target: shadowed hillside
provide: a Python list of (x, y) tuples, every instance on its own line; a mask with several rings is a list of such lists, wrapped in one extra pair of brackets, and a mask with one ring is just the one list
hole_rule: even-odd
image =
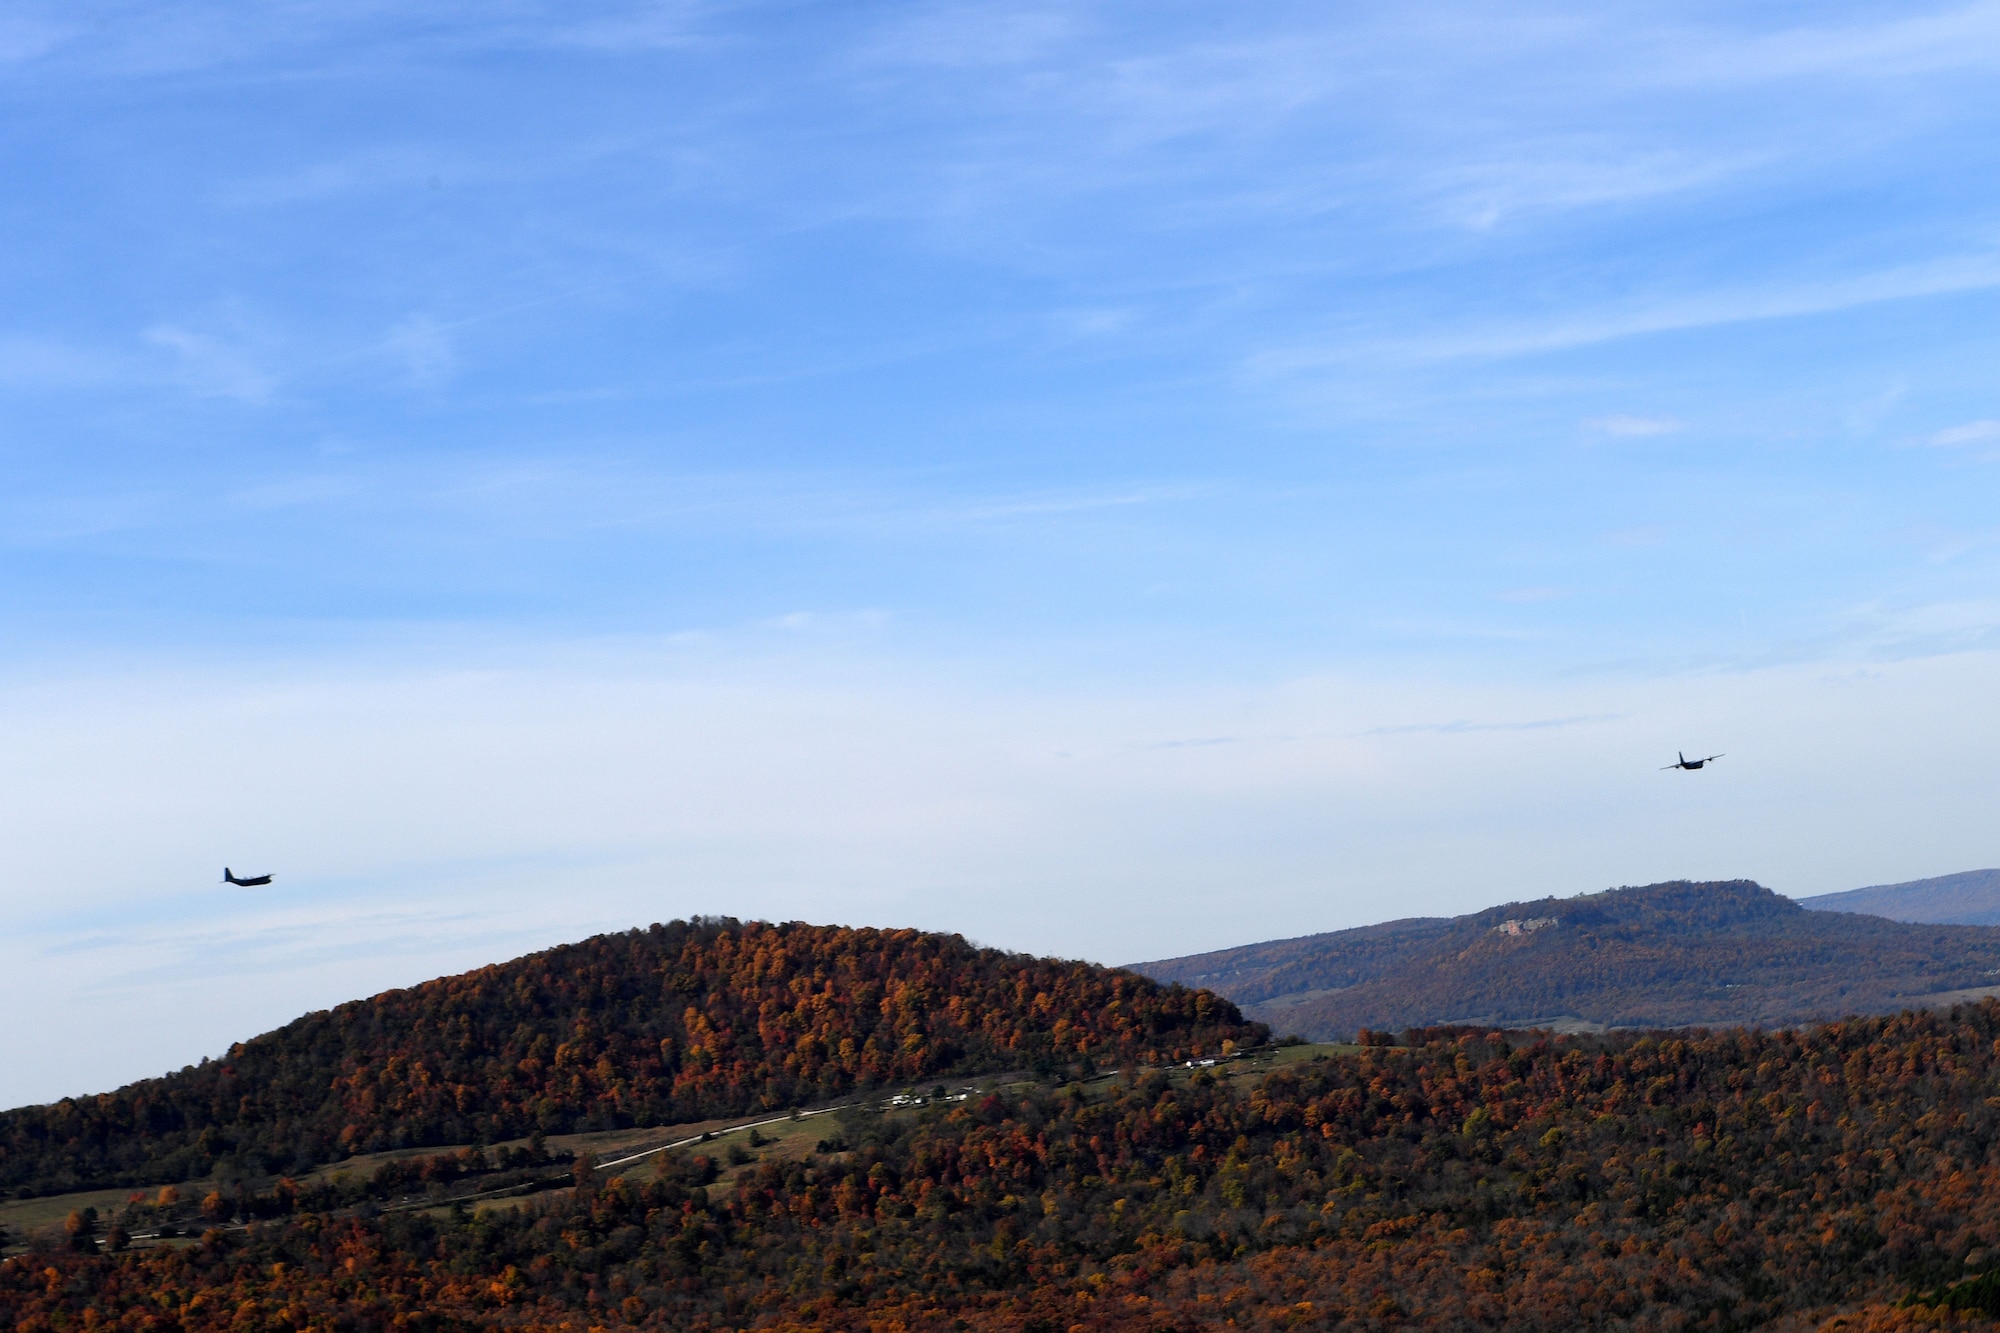
[(1749, 881), (1662, 884), (1579, 897), (1509, 904), (1459, 918), (1410, 920), (1138, 965), (1134, 969), (1159, 979), (1203, 985), (1239, 1001), (1277, 1030), (1328, 1039), (1370, 1028), (1396, 1028), (1454, 1022), (1584, 1028), (1787, 1023), (1899, 1009), (1949, 993), (2000, 987), (2000, 928), (1897, 923), (1876, 917), (1810, 911)]
[(1181, 958), (1132, 965), (1134, 971), (1157, 978), (1212, 990), (1245, 1004), (1350, 987), (1425, 954), (1459, 924), (1453, 918), (1408, 918), (1358, 928), (1267, 942)]
[(1944, 924), (2000, 925), (2000, 869), (1986, 869), (1894, 884), (1874, 886), (1798, 899), (1799, 904), (1809, 910), (1868, 914), (1905, 922)]
[(523, 1134), (673, 1123), (834, 1098), (860, 1087), (950, 1073), (1185, 1058), (1265, 1036), (1226, 1001), (1101, 966), (983, 950), (954, 935), (709, 919), (603, 936), (313, 1014), (232, 1048), (224, 1058), (110, 1093), (0, 1114), (0, 1186), (43, 1190), (167, 1182), (202, 1176), (219, 1165), (255, 1174), (291, 1171), (358, 1152), (434, 1144), (492, 1142)]

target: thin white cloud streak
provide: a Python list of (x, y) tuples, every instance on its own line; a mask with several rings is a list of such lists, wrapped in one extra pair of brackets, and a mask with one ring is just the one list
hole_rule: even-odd
[(1657, 297), (1627, 307), (1566, 314), (1544, 322), (1490, 325), (1486, 330), (1426, 337), (1379, 331), (1256, 353), (1246, 359), (1246, 370), (1256, 377), (1300, 374), (1350, 364), (1424, 365), (1462, 360), (1507, 360), (1651, 335), (1685, 333), (1747, 323), (1825, 315), (1890, 302), (2000, 289), (2000, 256), (1975, 254), (1926, 261), (1843, 277)]
[(1981, 444), (2000, 438), (2000, 420), (1984, 419), (1940, 430), (1930, 437), (1928, 443), (1936, 447), (1955, 448), (1973, 444)]
[(1589, 430), (1617, 437), (1651, 437), (1675, 433), (1683, 429), (1683, 423), (1672, 418), (1644, 417), (1622, 414), (1587, 419), (1583, 424)]
[(0, 335), (0, 385), (20, 396), (132, 393), (171, 387), (197, 398), (226, 398), (249, 404), (265, 404), (279, 384), (279, 376), (264, 363), (271, 359), (271, 339), (239, 328), (219, 333), (176, 322), (162, 322), (136, 331), (127, 339), (84, 341), (31, 333)]
[(215, 530), (186, 524), (190, 511), (246, 516), (281, 511), (356, 522), (450, 524), (457, 533), (504, 532), (514, 539), (560, 538), (620, 531), (890, 540), (954, 537), (1012, 537), (1089, 527), (1108, 514), (1141, 517), (1225, 496), (1242, 501), (1241, 488), (1210, 481), (975, 491), (922, 475), (856, 480), (828, 473), (733, 473), (664, 471), (635, 458), (547, 455), (501, 460), (486, 458), (319, 460), (311, 468), (232, 476), (219, 494), (207, 478), (140, 488), (132, 484), (49, 497), (20, 493), (0, 505), (0, 543), (32, 548), (114, 533), (155, 533), (172, 553), (209, 547)]
[(1781, 157), (1775, 148), (1749, 154), (1674, 148), (1639, 149), (1628, 142), (1602, 136), (1595, 142), (1564, 135), (1511, 144), (1492, 156), (1446, 168), (1434, 176), (1431, 187), (1439, 198), (1433, 209), (1445, 219), (1483, 231), (1527, 214), (1549, 214), (1632, 203), (1709, 189), (1774, 165)]
[(681, 50), (713, 44), (716, 39), (713, 32), (712, 5), (690, 1), (665, 3), (655, 2), (631, 5), (624, 14), (563, 21), (546, 34), (527, 31), (521, 34), (528, 46), (546, 45), (627, 54)]
[[(940, 31), (1012, 72), (974, 83), (940, 72), (910, 97), (937, 96), (972, 109), (932, 137), (915, 137), (880, 155), (883, 167), (801, 187), (778, 162), (763, 162), (774, 178), (734, 181), (771, 227), (868, 218), (935, 228), (939, 245), (991, 247), (999, 227), (1015, 235), (1013, 263), (1053, 265), (1046, 224), (1074, 200), (1172, 181), (1203, 182), (1195, 196), (1136, 210), (1155, 230), (1243, 228), (1266, 234), (1258, 254), (1229, 243), (1227, 271), (1199, 256), (1181, 273), (1184, 288), (1234, 290), (1342, 261), (1410, 270), (1412, 255), (1370, 256), (1386, 239), (1328, 245), (1314, 218), (1355, 209), (1479, 229), (1528, 212), (1554, 213), (1701, 191), (1826, 157), (1846, 136), (1779, 123), (1749, 147), (1734, 133), (1725, 145), (1689, 117), (1647, 114), (1636, 69), (1667, 80), (1789, 79), (1805, 68), (1911, 80), (1942, 62), (1984, 59), (1992, 52), (1993, 7), (1982, 4), (1878, 24), (1761, 33), (1664, 25), (1639, 30), (1554, 9), (1499, 19), (1470, 10), (1417, 19), (1301, 22), (1281, 37), (1137, 36), (1031, 7), (971, 16), (952, 9), (879, 32), (851, 29), (800, 82), (837, 106), (863, 96), (882, 66), (937, 70)], [(1643, 334), (1840, 310), (1879, 301), (1990, 288), (2000, 281), (1992, 256), (1973, 254), (1756, 290), (1713, 290), (1662, 296), (1628, 310), (1576, 309), (1542, 323), (1436, 337), (1376, 326), (1330, 340), (1249, 354), (1252, 376), (1358, 357), (1423, 361), (1528, 355)], [(184, 353), (186, 387), (257, 402), (277, 383), (325, 388), (306, 353), (277, 361), (177, 319), (160, 332)], [(378, 147), (280, 179), (248, 178), (222, 196), (312, 198), (387, 181), (416, 189), (423, 151)], [(552, 43), (570, 26), (565, 16), (528, 6), (497, 13), (452, 10), (417, 25), (421, 40), (478, 42), (545, 24)], [(479, 182), (574, 173), (578, 144), (527, 146), (504, 159), (459, 158), (450, 174)], [(327, 32), (379, 22), (386, 10), (293, 6), (273, 38), (338, 51)], [(703, 118), (719, 141), (754, 140), (758, 117), (795, 111), (781, 89), (768, 87)], [(1538, 63), (1566, 71), (1541, 97), (1487, 105)], [(589, 150), (638, 164), (663, 152), (659, 134), (635, 133)], [(1333, 131), (1338, 149), (1317, 154), (1282, 150), (1286, 170), (1270, 171), (1275, 145)], [(703, 11), (676, 8), (609, 19), (684, 28)], [(601, 260), (633, 260), (645, 246), (605, 234), (593, 246)], [(728, 269), (720, 250), (695, 246), (694, 269)], [(379, 348), (393, 373), (407, 369), (394, 334)], [(1869, 132), (1893, 136), (1896, 116), (1874, 112)], [(1905, 54), (1883, 68), (1860, 57), (1876, 49)], [(1229, 145), (1241, 139), (1257, 148), (1244, 168)], [(1584, 137), (1570, 129), (1580, 118), (1608, 128)], [(1286, 219), (1306, 234), (1282, 237)]]
[(43, 57), (83, 30), (80, 25), (18, 10), (11, 10), (0, 17), (0, 63), (24, 63)]
[(94, 6), (98, 22), (78, 21), (78, 6), (46, 6), (47, 13), (20, 12), (0, 30), (0, 59), (31, 67), (37, 63), (100, 77), (155, 78), (253, 68), (259, 78), (292, 71), (297, 64), (324, 65), (361, 59), (413, 61), (476, 52), (568, 49), (625, 55), (685, 50), (714, 42), (713, 9), (705, 4), (644, 2), (600, 7), (596, 14), (580, 18), (572, 8), (526, 3), (502, 5), (433, 5), (420, 14), (396, 5), (293, 0), (252, 6), (192, 4), (152, 11)]
[(1883, 21), (1861, 24), (1803, 25), (1723, 44), (1702, 41), (1694, 32), (1684, 47), (1690, 57), (1667, 67), (1683, 79), (1733, 83), (1834, 77), (1871, 82), (1907, 79), (1950, 71), (1984, 71), (2000, 67), (2000, 3), (1980, 2), (1914, 14), (1903, 11)]
[[(1629, 13), (1577, 15), (1556, 5), (1515, 8), (1502, 16), (1469, 5), (1428, 10), (1417, 16), (1297, 9), (1282, 42), (1230, 36), (1210, 24), (1184, 54), (1133, 59), (1115, 64), (1130, 87), (1213, 87), (1188, 105), (1297, 104), (1382, 65), (1385, 53), (1401, 49), (1449, 75), (1473, 67), (1551, 56), (1584, 44), (1604, 46), (1626, 58), (1565, 70), (1568, 80), (1626, 84), (1636, 77), (1671, 86), (1756, 84), (1804, 78), (1897, 79), (2000, 64), (2000, 10), (1983, 2), (1860, 22), (1753, 27), (1754, 14), (1720, 42), (1715, 27), (1671, 20), (1635, 23)], [(100, 25), (77, 21), (75, 6), (17, 9), (0, 30), (0, 59), (92, 62), (128, 73), (176, 73), (278, 59), (302, 51), (346, 51), (365, 43), (382, 55), (471, 50), (571, 48), (625, 54), (704, 48), (729, 40), (729, 12), (698, 2), (609, 6), (582, 20), (571, 9), (533, 4), (429, 7), (418, 19), (405, 8), (373, 4), (289, 3), (256, 7), (191, 5), (154, 16), (126, 11)], [(939, 6), (883, 24), (840, 57), (861, 66), (909, 66), (954, 71), (1040, 65), (1100, 47), (1115, 35), (1116, 10), (1021, 4), (1008, 6)], [(1291, 70), (1290, 78), (1255, 78), (1234, 71), (1275, 67)]]
[[(0, 1103), (100, 1088), (189, 1060), (311, 1007), (613, 927), (701, 912), (936, 927), (1015, 947), (1111, 960), (1157, 956), (1422, 912), (1459, 912), (1509, 898), (1681, 876), (1751, 875), (1789, 893), (1828, 890), (1990, 864), (2000, 736), (2000, 652), (1578, 684), (1503, 686), (1343, 675), (1237, 687), (1107, 692), (1005, 688), (910, 661), (844, 659), (810, 637), (786, 656), (657, 647), (567, 651), (443, 670), (393, 667), (200, 668), (16, 682), (0, 694), (13, 762), (0, 780), (0, 844), (8, 847), (0, 1003), (39, 1016), (0, 1035)], [(1688, 747), (1728, 751), (1730, 760), (1702, 778), (1653, 772), (1659, 757)], [(222, 862), (279, 876), (270, 891), (216, 885)]]
[[(1654, 22), (1551, 5), (1510, 9), (1504, 16), (1471, 7), (1383, 12), (1304, 10), (1289, 16), (1280, 35), (1208, 25), (1192, 37), (1170, 26), (1117, 32), (1107, 10), (1097, 22), (1031, 8), (953, 8), (894, 24), (835, 60), (837, 70), (981, 68), (989, 76), (968, 90), (1006, 105), (1032, 98), (1054, 112), (1068, 132), (1093, 131), (1081, 142), (1130, 158), (1139, 149), (1212, 136), (1261, 138), (1334, 109), (1366, 107), (1383, 123), (1443, 128), (1474, 157), (1461, 171), (1480, 173), (1480, 150), (1495, 139), (1517, 138), (1506, 182), (1533, 187), (1538, 171), (1589, 158), (1588, 172), (1564, 172), (1526, 195), (1584, 203), (1676, 192), (1769, 163), (1767, 152), (1744, 152), (1741, 129), (1727, 150), (1658, 147), (1635, 154), (1612, 132), (1582, 144), (1562, 109), (1589, 103), (1629, 104), (1666, 93), (1725, 84), (1739, 91), (1832, 75), (1870, 82), (1902, 82), (1951, 70), (1979, 71), (2000, 62), (2000, 8), (1982, 3), (1871, 23), (1758, 29), (1751, 14), (1736, 26)], [(1539, 98), (1519, 99), (1513, 76), (1536, 68)], [(1465, 107), (1491, 103), (1487, 119), (1467, 125)]]
[(214, 336), (174, 325), (159, 325), (145, 331), (144, 341), (173, 354), (173, 377), (196, 396), (229, 398), (252, 404), (266, 401), (275, 386), (274, 377), (257, 364), (254, 352)]

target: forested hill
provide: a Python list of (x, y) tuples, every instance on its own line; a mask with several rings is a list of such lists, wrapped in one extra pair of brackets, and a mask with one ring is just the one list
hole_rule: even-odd
[(201, 1176), (220, 1165), (258, 1174), (290, 1171), (355, 1152), (431, 1144), (489, 1142), (526, 1134), (679, 1122), (835, 1098), (853, 1089), (944, 1074), (1177, 1060), (1266, 1036), (1221, 998), (1092, 964), (1027, 957), (973, 946), (957, 935), (706, 919), (607, 935), (312, 1014), (233, 1048), (222, 1058), (103, 1095), (0, 1113), (0, 1188), (60, 1189), (176, 1181)]
[(2000, 1004), (1858, 1021), (1800, 1031), (1577, 1036), (1435, 1029), (1270, 1070), (1137, 1071), (1084, 1086), (1013, 1085), (972, 1100), (840, 1115), (839, 1136), (726, 1168), (699, 1147), (488, 1210), (444, 1206), (372, 1216), (320, 1206), (288, 1186), (218, 1205), (203, 1237), (124, 1250), (60, 1228), (0, 1262), (0, 1326), (28, 1332), (247, 1333), (250, 1329), (670, 1333), (948, 1333), (1199, 1333), (1390, 1333), (1394, 1330), (1867, 1333), (1989, 1329), (2000, 1306)]
[(1243, 1004), (1277, 1030), (1321, 1038), (1351, 1035), (1361, 1028), (1395, 1029), (1439, 1023), (1624, 1027), (1789, 1023), (1901, 1009), (1949, 993), (2000, 985), (2000, 927), (1900, 923), (1869, 916), (1810, 910), (1746, 880), (1710, 883), (1675, 882), (1569, 898), (1512, 903), (1454, 919), (1414, 919), (1134, 966), (1157, 979), (1209, 987)]

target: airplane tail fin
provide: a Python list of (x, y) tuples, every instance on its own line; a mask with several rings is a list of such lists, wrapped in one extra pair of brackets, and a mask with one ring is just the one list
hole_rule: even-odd
[(229, 867), (225, 866), (225, 873), (224, 882), (229, 882), (234, 879), (233, 872)]

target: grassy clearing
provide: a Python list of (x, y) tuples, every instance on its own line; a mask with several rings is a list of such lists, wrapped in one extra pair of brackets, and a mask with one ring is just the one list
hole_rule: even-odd
[[(800, 1160), (812, 1154), (822, 1141), (838, 1137), (837, 1106), (729, 1117), (675, 1125), (546, 1136), (544, 1146), (551, 1155), (590, 1155), (602, 1177), (649, 1173), (659, 1153), (668, 1151), (701, 1151), (713, 1156), (723, 1171), (710, 1190), (728, 1193), (763, 1160)], [(72, 1210), (96, 1207), (104, 1226), (126, 1204), (156, 1199), (159, 1187), (115, 1188), (0, 1202), (0, 1223), (16, 1251), (28, 1235), (60, 1228)], [(885, 1115), (914, 1114), (932, 1104), (940, 1086), (946, 1097), (975, 1099), (987, 1093), (1020, 1094), (1038, 1085), (1023, 1070), (880, 1091), (868, 1105)], [(1311, 1044), (1263, 1049), (1205, 1066), (1172, 1065), (1164, 1071), (1178, 1083), (1200, 1075), (1254, 1082), (1275, 1069), (1359, 1050), (1355, 1046)], [(461, 1188), (440, 1195), (412, 1194), (381, 1202), (384, 1209), (437, 1212), (464, 1205), (475, 1212), (517, 1206), (530, 1188), (481, 1192), (479, 1178), (470, 1176)], [(436, 1145), (359, 1155), (319, 1166), (294, 1178), (301, 1183), (338, 1180), (343, 1175), (364, 1179), (388, 1162), (457, 1152), (468, 1145)], [(253, 1193), (271, 1189), (278, 1177), (210, 1177), (176, 1184), (183, 1201), (197, 1201), (213, 1190), (229, 1191), (240, 1184)], [(1107, 1096), (1133, 1071), (1109, 1071), (1078, 1082), (1086, 1096)], [(551, 1163), (539, 1177), (544, 1189), (570, 1175), (573, 1168)], [(521, 1137), (489, 1148), (526, 1147), (530, 1140)], [(183, 1238), (139, 1241), (137, 1245), (190, 1243)]]
[[(107, 1219), (119, 1209), (135, 1199), (149, 1201), (157, 1196), (159, 1188), (139, 1189), (123, 1187), (0, 1202), (0, 1225), (12, 1241), (9, 1250), (18, 1249), (23, 1238), (32, 1233), (51, 1228), (59, 1229), (72, 1211), (95, 1207), (101, 1217)], [(176, 1185), (182, 1197), (197, 1200), (223, 1183), (218, 1180), (208, 1178)]]

